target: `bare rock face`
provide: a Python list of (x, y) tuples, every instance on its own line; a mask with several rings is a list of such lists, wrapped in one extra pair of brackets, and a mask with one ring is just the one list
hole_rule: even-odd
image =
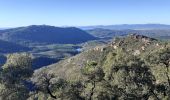
[(136, 56), (136, 55), (140, 55), (140, 50), (135, 50), (133, 54)]
[(110, 47), (114, 48), (112, 49), (117, 49), (118, 47), (118, 46), (114, 40), (110, 45)]
[(115, 45), (114, 44), (113, 48), (116, 49), (119, 47)]
[(160, 46), (159, 43), (156, 43), (156, 46), (159, 47)]
[(99, 51), (103, 52), (105, 50), (105, 46), (98, 46), (93, 49), (95, 51)]
[(141, 48), (144, 52), (145, 48), (143, 45)]

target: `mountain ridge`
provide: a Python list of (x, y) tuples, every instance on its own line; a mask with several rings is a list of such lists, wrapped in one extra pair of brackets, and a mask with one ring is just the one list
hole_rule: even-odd
[(24, 41), (35, 42), (55, 43), (64, 44), (74, 44), (81, 43), (85, 42), (89, 40), (93, 40), (96, 39), (96, 38), (84, 31), (80, 29), (74, 27), (70, 27), (64, 28), (52, 26), (42, 25), (31, 25), (31, 26), (15, 28), (11, 29), (4, 30), (0, 31), (0, 37), (2, 40), (13, 41), (11, 42), (16, 42), (20, 41), (20, 42)]

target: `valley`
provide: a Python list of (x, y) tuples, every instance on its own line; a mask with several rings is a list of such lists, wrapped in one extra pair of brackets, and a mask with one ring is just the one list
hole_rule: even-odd
[[(62, 28), (51, 26), (39, 25), (41, 26), (33, 25), (32, 26), (15, 28), (11, 29), (1, 30), (0, 33), (0, 40), (1, 38), (0, 45), (0, 52), (2, 55), (6, 55), (12, 53), (22, 52), (26, 52), (32, 54), (34, 61), (33, 60), (34, 69), (40, 68), (47, 65), (58, 62), (58, 61), (75, 55), (79, 53), (80, 52), (80, 48), (83, 48), (83, 43), (85, 43), (87, 41), (96, 40), (97, 38), (89, 34), (84, 31), (77, 28)], [(3, 42), (6, 41), (8, 42)]]

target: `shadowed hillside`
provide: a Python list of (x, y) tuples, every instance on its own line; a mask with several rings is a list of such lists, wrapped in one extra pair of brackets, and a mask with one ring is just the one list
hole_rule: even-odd
[(24, 52), (31, 50), (30, 48), (26, 47), (13, 43), (12, 43), (5, 41), (0, 40), (0, 53), (10, 53), (21, 52), (25, 51)]
[(87, 33), (86, 32), (74, 27), (65, 28), (61, 28), (52, 26), (40, 25), (32, 25), (32, 26), (16, 28), (12, 29), (8, 29), (6, 30), (0, 31), (0, 38), (4, 40), (20, 43), (24, 44), (26, 42), (33, 42), (50, 43), (68, 44), (74, 44), (81, 43), (85, 42), (89, 40), (92, 40), (97, 39), (91, 35)]

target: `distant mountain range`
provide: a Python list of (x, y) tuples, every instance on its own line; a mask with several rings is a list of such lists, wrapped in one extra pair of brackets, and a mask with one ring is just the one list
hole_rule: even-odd
[(0, 32), (0, 39), (8, 41), (17, 43), (20, 42), (32, 42), (47, 43), (51, 43), (68, 44), (75, 44), (82, 43), (87, 41), (96, 39), (95, 37), (80, 29), (73, 27), (62, 28), (58, 27), (43, 25), (31, 25), (33, 26), (22, 27), (10, 29), (2, 30)]
[(87, 32), (96, 37), (101, 38), (107, 38), (105, 39), (110, 38), (112, 39), (113, 37), (126, 36), (129, 34), (131, 34), (135, 33), (147, 36), (154, 38), (163, 39), (170, 39), (170, 30), (166, 29), (151, 29), (143, 30), (137, 29), (139, 30), (135, 29), (137, 30), (133, 29), (134, 30), (130, 29), (115, 30), (107, 29), (98, 28), (94, 29), (86, 30)]
[(98, 28), (107, 29), (118, 30), (131, 29), (135, 29), (139, 30), (140, 28), (140, 30), (155, 29), (170, 29), (170, 25), (162, 24), (122, 24), (118, 25), (104, 25), (90, 26), (80, 26), (79, 28), (86, 30)]

